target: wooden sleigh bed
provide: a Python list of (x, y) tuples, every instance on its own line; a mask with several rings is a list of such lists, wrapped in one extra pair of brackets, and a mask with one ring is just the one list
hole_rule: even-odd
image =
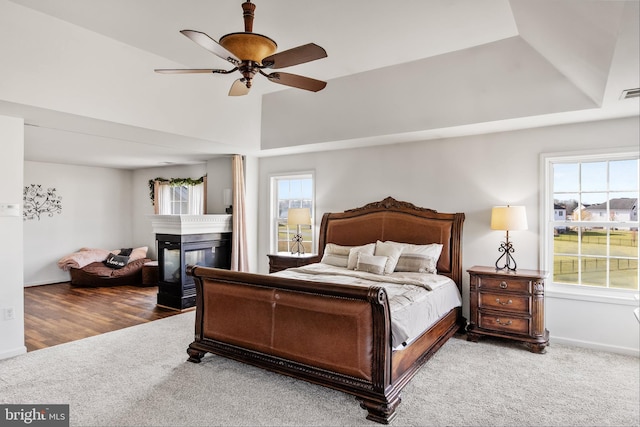
[[(452, 308), (403, 348), (399, 349), (392, 344), (392, 329), (388, 293), (383, 286), (360, 286), (336, 284), (285, 277), (276, 274), (260, 275), (189, 265), (187, 273), (194, 277), (196, 288), (196, 310), (195, 339), (188, 348), (189, 360), (197, 363), (209, 352), (352, 394), (361, 402), (360, 406), (368, 411), (367, 419), (386, 424), (394, 418), (402, 389), (433, 354), (465, 324), (460, 307)], [(442, 244), (442, 251), (437, 262), (437, 274), (447, 276), (456, 283), (458, 296), (462, 285), (461, 242), (464, 213), (442, 213), (387, 198), (381, 201), (340, 213), (325, 213), (319, 231), (319, 255), (309, 259), (309, 263), (320, 263), (328, 243), (343, 246), (359, 246), (379, 241), (391, 241), (417, 245)]]

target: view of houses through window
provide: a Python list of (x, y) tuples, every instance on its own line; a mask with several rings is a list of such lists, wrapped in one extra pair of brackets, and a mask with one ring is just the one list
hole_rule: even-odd
[[(291, 226), (287, 224), (288, 212), (289, 208), (309, 208), (313, 224), (314, 209), (314, 179), (312, 173), (302, 173), (293, 175), (275, 176), (271, 178), (271, 189), (273, 210), (272, 215), (273, 232), (272, 235), (272, 250), (276, 252), (290, 252), (293, 238), (297, 231), (297, 226)], [(305, 253), (313, 253), (314, 239), (313, 225), (301, 227), (301, 231)]]
[(638, 291), (638, 283), (638, 159), (637, 155), (621, 156), (577, 157), (548, 159), (547, 170), (548, 197), (552, 197), (552, 213), (548, 212), (548, 235), (552, 234), (553, 242), (549, 251), (548, 267), (552, 272), (553, 283)]

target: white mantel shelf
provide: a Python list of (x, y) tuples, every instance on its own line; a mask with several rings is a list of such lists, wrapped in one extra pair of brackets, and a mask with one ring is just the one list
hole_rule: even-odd
[(183, 235), (194, 234), (217, 233), (232, 232), (232, 214), (210, 214), (208, 215), (147, 215), (151, 218), (153, 230), (155, 234), (162, 234)]

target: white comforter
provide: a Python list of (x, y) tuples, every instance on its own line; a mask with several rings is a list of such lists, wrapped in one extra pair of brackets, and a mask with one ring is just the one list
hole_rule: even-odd
[(301, 267), (284, 270), (273, 274), (282, 277), (339, 284), (362, 286), (368, 287), (373, 285), (384, 287), (387, 293), (390, 307), (393, 348), (400, 349), (407, 345), (453, 308), (461, 305), (461, 296), (455, 283), (448, 277), (436, 274), (395, 272), (388, 275), (380, 275), (338, 267), (320, 263), (316, 263)]

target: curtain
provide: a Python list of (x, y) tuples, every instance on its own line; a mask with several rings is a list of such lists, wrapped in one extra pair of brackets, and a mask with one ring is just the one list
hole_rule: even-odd
[(170, 185), (167, 183), (163, 183), (159, 181), (155, 181), (155, 202), (154, 209), (156, 214), (165, 215), (171, 214), (171, 200)]
[(247, 249), (246, 232), (245, 195), (245, 187), (243, 161), (242, 155), (233, 155), (232, 160), (233, 186), (233, 206), (232, 231), (231, 270), (249, 272)]
[(204, 190), (205, 186), (204, 183), (202, 184), (188, 186), (189, 214), (194, 215), (204, 215), (204, 203), (205, 195)]

